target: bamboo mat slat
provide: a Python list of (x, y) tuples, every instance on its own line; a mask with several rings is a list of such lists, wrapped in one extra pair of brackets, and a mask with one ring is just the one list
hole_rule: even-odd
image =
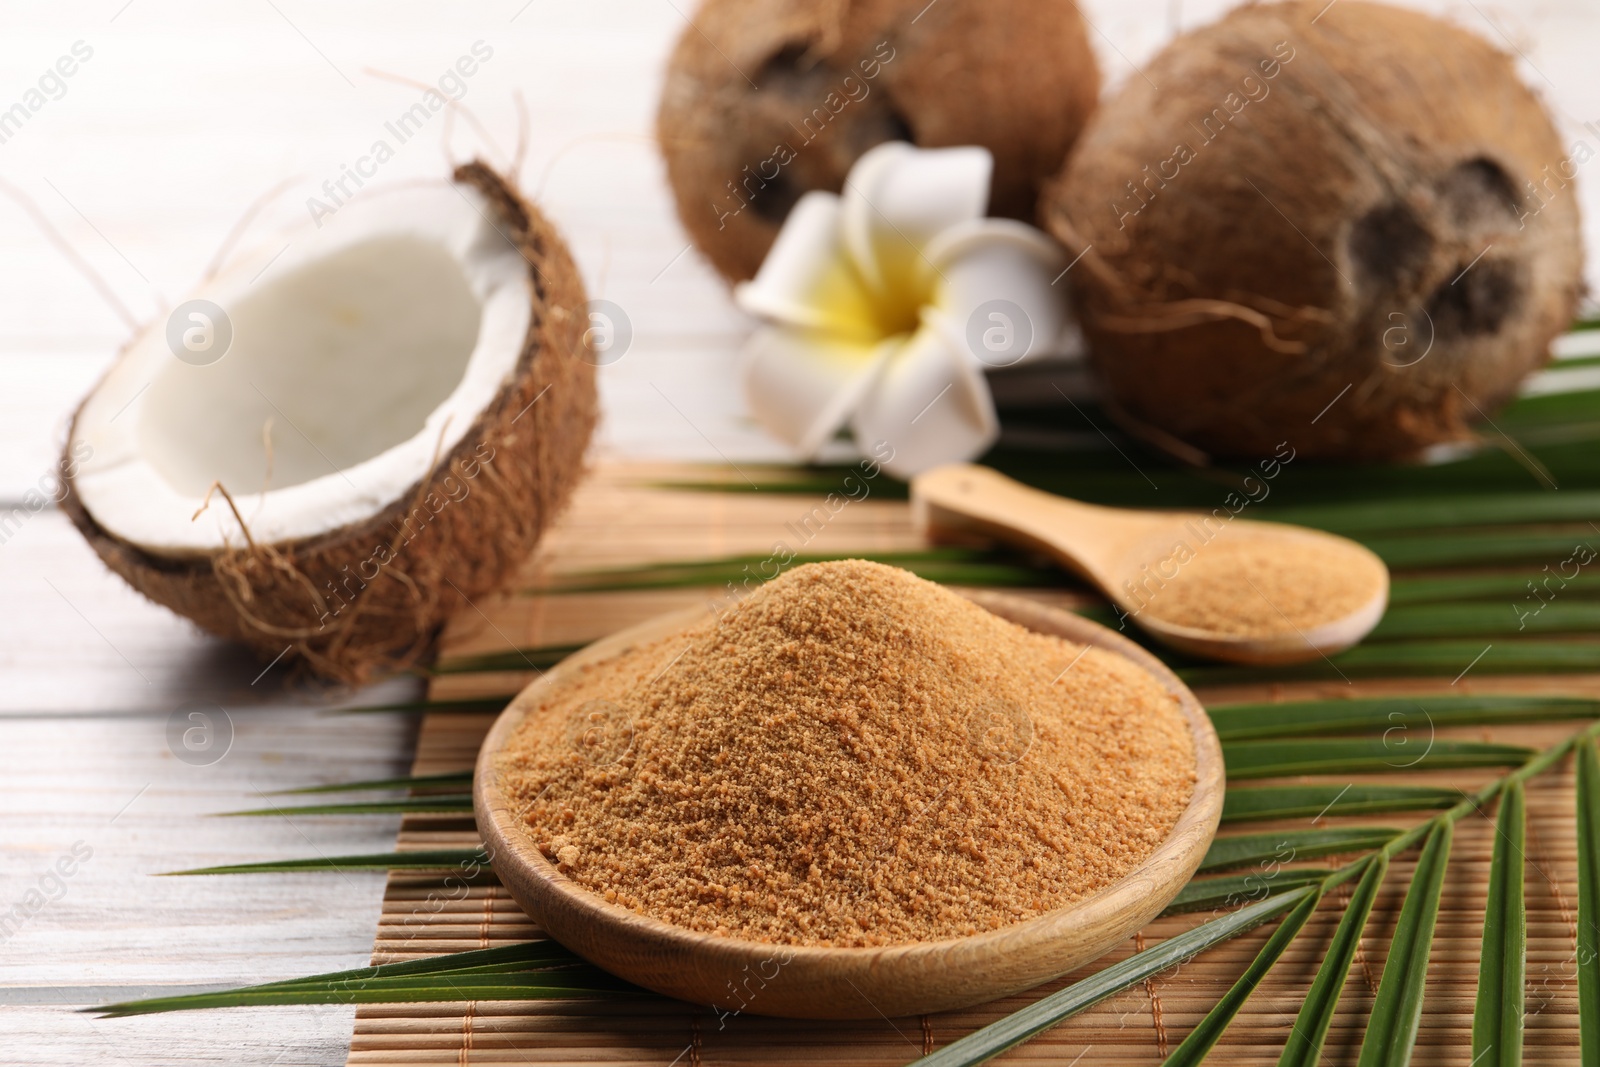
[[(357, 1014), (349, 1064), (607, 1064), (619, 1067), (770, 1064), (889, 1065), (906, 1063), (1072, 981), (1210, 917), (1199, 915), (1159, 919), (1095, 965), (1029, 993), (977, 1008), (917, 1018), (824, 1023), (763, 1018), (748, 1012), (732, 1017), (662, 999), (622, 1001), (496, 1002), (363, 1006)], [(529, 592), (559, 574), (650, 562), (775, 552), (878, 552), (919, 548), (905, 503), (867, 498), (807, 524), (817, 500), (801, 496), (692, 492), (652, 487), (661, 478), (701, 476), (668, 466), (604, 465), (592, 473), (524, 576), (523, 588), (465, 614), (442, 642), (446, 656), (585, 642), (664, 611), (713, 600), (724, 590), (690, 589), (544, 595)], [(1527, 854), (1528, 984), (1525, 1063), (1577, 1064), (1576, 879), (1573, 773), (1569, 762), (1529, 785)], [(1159, 1063), (1230, 986), (1270, 933), (1270, 926), (1237, 939), (1106, 1001), (1005, 1056), (1004, 1063), (1136, 1067)], [(1433, 952), (1426, 1005), (1413, 1064), (1468, 1066), (1486, 877), (1495, 831), (1488, 818), (1468, 818), (1459, 825)], [(541, 933), (490, 875), (473, 879), (431, 872), (390, 874), (371, 959), (377, 963), (518, 943)], [(1231, 1065), (1274, 1065), (1348, 895), (1347, 885), (1316, 916), (1230, 1028), (1211, 1061)], [(1331, 1028), (1327, 1065), (1353, 1064), (1383, 965), (1383, 952), (1414, 864), (1414, 853), (1395, 861)], [(1540, 691), (1600, 695), (1600, 677), (1570, 677), (1340, 683), (1315, 683), (1202, 690), (1202, 701), (1418, 692)], [(470, 769), (492, 714), (431, 714), (421, 724), (414, 774)], [(399, 834), (399, 849), (472, 847), (480, 842), (470, 817), (408, 816)], [(1543, 746), (1569, 735), (1575, 724), (1439, 730), (1437, 735)], [(534, 677), (531, 673), (442, 676), (431, 691), (439, 699), (510, 691)], [(1419, 774), (1409, 781), (1475, 788), (1498, 771)], [(1424, 813), (1323, 820), (1322, 824), (1410, 826)], [(1070, 590), (1023, 594), (1068, 606), (1077, 598)], [(1307, 828), (1309, 819), (1248, 829)]]

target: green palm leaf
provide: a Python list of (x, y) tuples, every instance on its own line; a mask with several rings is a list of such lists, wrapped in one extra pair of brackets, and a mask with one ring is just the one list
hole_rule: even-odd
[(472, 796), (465, 794), (434, 794), (410, 797), (401, 800), (263, 808), (217, 813), (217, 817), (316, 815), (405, 814), (471, 814), (473, 810)]
[(317, 975), (285, 981), (211, 992), (118, 1003), (87, 1010), (114, 1017), (208, 1008), (274, 1004), (391, 1003), (466, 1000), (514, 1000), (626, 994), (651, 995), (592, 966), (551, 940), (539, 941)]
[(1194, 1067), (1202, 1062), (1259, 984), (1298, 935), (1321, 901), (1321, 888), (1314, 888), (1279, 925), (1242, 975), (1164, 1062), (1165, 1067)]
[(458, 788), (471, 783), (473, 774), (470, 770), (433, 775), (356, 781), (278, 791), (270, 795), (292, 795), (408, 789), (434, 789), (447, 787)]
[(1192, 879), (1172, 900), (1162, 914), (1167, 915), (1234, 908), (1287, 890), (1320, 883), (1333, 872), (1325, 868), (1279, 868), (1242, 875), (1229, 875)]
[(1434, 810), (1447, 808), (1459, 801), (1463, 795), (1458, 791), (1433, 787), (1356, 784), (1338, 785), (1309, 784), (1299, 785), (1227, 789), (1221, 822), (1260, 821), (1304, 817), (1341, 816), (1415, 810)]
[(1317, 1067), (1331, 1023), (1378, 892), (1387, 874), (1388, 858), (1386, 852), (1380, 851), (1364, 863), (1363, 874), (1341, 919), (1315, 978), (1287, 1039), (1278, 1067)]
[(582, 971), (551, 970), (524, 974), (471, 974), (364, 982), (343, 986), (302, 986), (280, 989), (234, 990), (109, 1006), (104, 1011), (109, 1017), (204, 1008), (257, 1005), (354, 1004), (427, 1003), (445, 1001), (568, 999), (584, 996), (616, 995), (640, 991), (596, 968)]
[(1397, 837), (1399, 831), (1387, 828), (1364, 827), (1305, 830), (1288, 830), (1246, 835), (1223, 835), (1214, 840), (1199, 868), (1200, 874), (1259, 865), (1265, 870), (1271, 870), (1289, 863), (1333, 855), (1363, 852), (1382, 847)]
[(515, 693), (478, 698), (447, 700), (427, 700), (374, 705), (358, 705), (329, 709), (328, 714), (336, 715), (389, 713), (458, 714), (497, 714), (515, 697)]
[(1521, 765), (1534, 751), (1520, 746), (1468, 741), (1439, 740), (1397, 734), (1395, 738), (1323, 739), (1228, 742), (1222, 745), (1228, 780), (1241, 780), (1298, 775), (1379, 773), (1471, 767)]
[(1550, 559), (1561, 560), (1569, 557), (1576, 548), (1595, 538), (1594, 530), (1586, 524), (1565, 531), (1521, 530), (1473, 533), (1446, 532), (1430, 536), (1415, 535), (1368, 539), (1363, 542), (1393, 569), (1460, 566)]
[(1583, 634), (1600, 629), (1600, 603), (1582, 600), (1563, 600), (1547, 602), (1529, 598), (1524, 600), (1477, 603), (1425, 604), (1391, 607), (1369, 636), (1369, 640), (1385, 641), (1399, 639), (1475, 636), (1485, 637), (1548, 634)]
[(1180, 677), (1194, 685), (1256, 683), (1307, 679), (1341, 681), (1366, 678), (1435, 676), (1454, 679), (1469, 670), (1474, 674), (1525, 674), (1600, 671), (1600, 643), (1592, 639), (1501, 639), (1489, 643), (1478, 639), (1395, 641), (1359, 645), (1326, 661), (1279, 667), (1247, 667), (1231, 665), (1198, 665), (1176, 668)]
[(1178, 934), (1072, 984), (915, 1061), (910, 1067), (972, 1067), (1004, 1052), (1043, 1031), (1113, 995), (1298, 906), (1308, 896), (1314, 895), (1315, 887), (1302, 887), (1262, 900)]
[(489, 867), (489, 857), (483, 849), (442, 849), (387, 853), (305, 858), (234, 865), (226, 865), (167, 872), (167, 876), (180, 876), (310, 871), (409, 870), (455, 869), (474, 870)]
[(1531, 523), (1581, 522), (1600, 516), (1600, 491), (1537, 492), (1519, 493), (1463, 494), (1407, 502), (1405, 508), (1397, 508), (1392, 500), (1382, 500), (1356, 504), (1309, 506), (1274, 509), (1270, 515), (1274, 520), (1316, 527), (1349, 536), (1412, 529), (1449, 529), (1473, 525), (1513, 525)]
[(1429, 959), (1453, 834), (1453, 822), (1441, 818), (1429, 831), (1395, 928), (1360, 1054), (1358, 1067), (1408, 1067), (1421, 1019)]
[(1217, 705), (1207, 709), (1221, 741), (1228, 741), (1324, 734), (1426, 730), (1433, 727), (1551, 721), (1600, 717), (1600, 701), (1582, 698), (1502, 695), (1486, 696), (1430, 696), (1382, 697), (1277, 703), (1261, 702)]
[(1496, 838), (1491, 863), (1473, 1028), (1473, 1063), (1482, 1067), (1519, 1067), (1522, 1058), (1526, 954), (1526, 916), (1524, 902), (1525, 799), (1521, 782), (1512, 782), (1501, 794)]
[[(1526, 607), (1538, 606), (1533, 597), (1533, 584), (1525, 568), (1500, 572), (1434, 577), (1417, 574), (1391, 580), (1389, 603), (1391, 607), (1454, 601), (1512, 600), (1520, 602), (1528, 598)], [(1593, 596), (1600, 595), (1600, 582), (1580, 574), (1555, 590), (1544, 590), (1539, 596), (1548, 596), (1558, 591), (1561, 597)]]
[(1600, 759), (1594, 738), (1587, 737), (1577, 745), (1578, 898), (1577, 960), (1581, 1059), (1584, 1063), (1600, 1063)]

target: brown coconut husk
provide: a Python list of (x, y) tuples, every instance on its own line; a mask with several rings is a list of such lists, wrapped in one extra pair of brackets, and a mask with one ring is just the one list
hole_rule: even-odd
[[(151, 600), (271, 659), (287, 652), (321, 677), (353, 684), (414, 663), (429, 653), (444, 622), (478, 598), (500, 589), (521, 568), (581, 477), (584, 453), (598, 415), (594, 364), (583, 358), (586, 294), (577, 268), (555, 227), (491, 169), (475, 161), (457, 168), (453, 179), (477, 189), (487, 198), (499, 228), (526, 258), (534, 311), (516, 372), (455, 448), (437, 458), (429, 474), (375, 518), (305, 541), (273, 544), (250, 541), (200, 558), (167, 558), (147, 552), (107, 531), (85, 510), (68, 475), (63, 508), (108, 566)], [(224, 487), (207, 506), (233, 506)], [(390, 563), (368, 563), (386, 548)]]
[[(995, 155), (990, 214), (1032, 219), (1042, 184), (1057, 171), (1098, 100), (1099, 76), (1082, 19), (1072, 0), (997, 0), (928, 4), (926, 0), (705, 0), (671, 56), (658, 115), (658, 134), (680, 218), (699, 249), (730, 282), (754, 276), (790, 207), (808, 190), (839, 191), (855, 159), (876, 144), (900, 138), (925, 147), (984, 145)], [(774, 166), (782, 146), (793, 152), (793, 160)]]
[[(1512, 59), (1478, 37), (1428, 15), (1375, 4), (1315, 0), (1243, 8), (1172, 43), (1092, 119), (1070, 161), (1041, 203), (1042, 222), (1082, 260), (1071, 275), (1078, 312), (1116, 415), (1137, 434), (1212, 455), (1263, 456), (1288, 440), (1300, 455), (1373, 459), (1411, 456), (1433, 444), (1470, 439), (1470, 425), (1510, 397), (1526, 374), (1546, 361), (1550, 341), (1570, 324), (1582, 286), (1578, 207), (1561, 143), (1545, 109), (1517, 77)], [(1276, 76), (1266, 79), (1262, 61), (1277, 61)]]

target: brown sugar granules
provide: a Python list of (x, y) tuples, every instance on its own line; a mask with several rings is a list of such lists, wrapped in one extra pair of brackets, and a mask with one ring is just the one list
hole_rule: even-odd
[(608, 900), (688, 929), (785, 944), (864, 946), (950, 938), (1008, 925), (1084, 898), (1135, 868), (1164, 839), (1190, 800), (1196, 776), (1191, 732), (1175, 701), (1153, 677), (1120, 656), (1027, 631), (930, 582), (879, 563), (848, 561), (802, 566), (773, 581), (722, 617), (592, 666), (529, 714), (501, 757), (502, 781), (538, 847), (571, 877)]
[(1145, 612), (1163, 621), (1213, 632), (1241, 636), (1264, 636), (1294, 633), (1349, 616), (1377, 597), (1382, 580), (1381, 568), (1357, 547), (1326, 538), (1302, 541), (1229, 530), (1193, 551), (1192, 558), (1182, 562), (1175, 577), (1156, 588), (1146, 588)]

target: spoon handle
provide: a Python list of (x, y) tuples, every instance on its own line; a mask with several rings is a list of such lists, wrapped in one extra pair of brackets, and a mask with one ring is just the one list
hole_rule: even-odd
[(1113, 580), (1112, 567), (1136, 525), (1124, 513), (1059, 497), (1024, 485), (986, 467), (968, 464), (951, 464), (916, 475), (911, 484), (912, 515), (917, 528), (930, 536), (973, 533), (1043, 552), (1103, 589)]

